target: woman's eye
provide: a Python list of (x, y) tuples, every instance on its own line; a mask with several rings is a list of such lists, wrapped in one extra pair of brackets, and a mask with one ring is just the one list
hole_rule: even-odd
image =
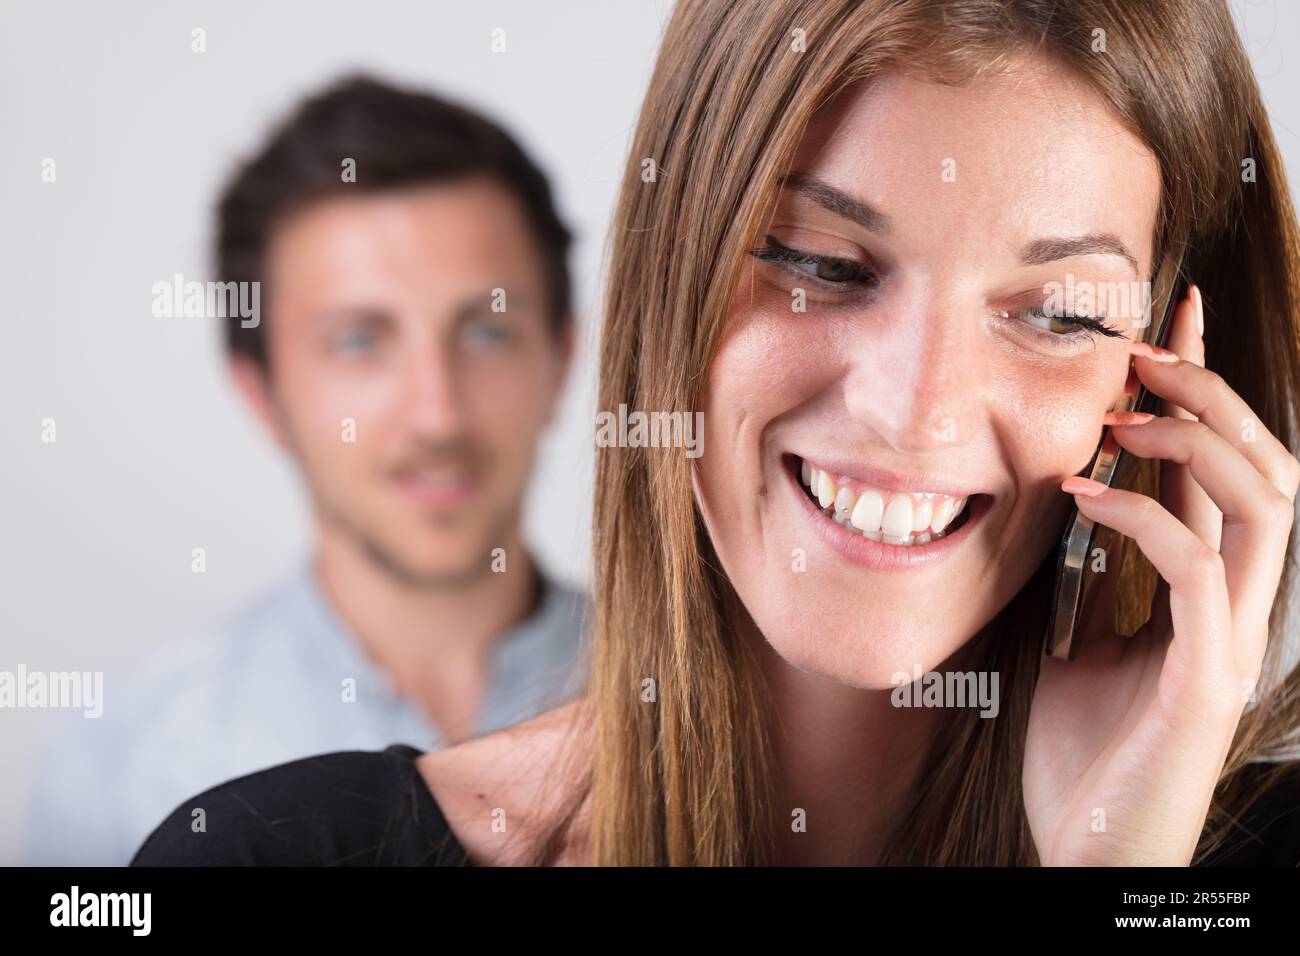
[(844, 260), (827, 258), (819, 258), (817, 263), (816, 272), (817, 277), (832, 282), (845, 282), (855, 278), (858, 273), (858, 268), (856, 264)]
[(1082, 314), (1048, 312), (1042, 309), (1020, 309), (1018, 315), (1026, 324), (1050, 334), (1060, 336), (1073, 336), (1084, 335), (1091, 337), (1098, 334), (1109, 337), (1124, 337), (1122, 332), (1104, 322), (1104, 317), (1096, 318)]
[(1068, 334), (1078, 329), (1077, 316), (1070, 314), (1050, 314), (1041, 309), (1027, 309), (1021, 311), (1021, 317), (1031, 325), (1056, 334)]
[(868, 267), (857, 261), (837, 257), (817, 255), (800, 251), (784, 245), (768, 234), (765, 238), (766, 245), (749, 253), (760, 260), (786, 265), (823, 283), (828, 287), (856, 285), (866, 287), (878, 285), (878, 277)]

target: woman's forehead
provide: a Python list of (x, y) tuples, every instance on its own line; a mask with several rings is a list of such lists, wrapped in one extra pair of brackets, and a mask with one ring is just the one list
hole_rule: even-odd
[[(1102, 100), (1075, 79), (1027, 64), (1022, 72), (1012, 68), (953, 87), (897, 72), (847, 88), (825, 106), (808, 126), (790, 170), (821, 180), (873, 207), (898, 223), (902, 239), (910, 228), (919, 236), (943, 236), (965, 228), (1044, 234), (1107, 232), (1119, 234), (1144, 260), (1148, 255), (1160, 197), (1160, 168), (1152, 152), (1118, 120)], [(787, 207), (801, 203), (783, 189)]]

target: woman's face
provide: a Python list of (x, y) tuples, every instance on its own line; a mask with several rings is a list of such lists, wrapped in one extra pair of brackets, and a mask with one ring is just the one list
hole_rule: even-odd
[(748, 255), (703, 395), (705, 454), (695, 462), (695, 493), (725, 571), (759, 629), (787, 663), (856, 686), (886, 689), (895, 673), (932, 669), (956, 651), (1006, 604), (1059, 539), (1070, 502), (1058, 484), (1087, 465), (1101, 436), (1102, 416), (1124, 392), (1130, 339), (1142, 336), (1142, 281), (1148, 276), (1160, 189), (1156, 159), (1085, 87), (1044, 63), (1024, 60), (1013, 72), (953, 88), (895, 75), (842, 93), (809, 126), (770, 220), (750, 245), (764, 257)]

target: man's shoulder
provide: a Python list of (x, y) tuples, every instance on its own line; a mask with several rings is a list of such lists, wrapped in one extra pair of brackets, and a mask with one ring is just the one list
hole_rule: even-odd
[[(103, 667), (99, 716), (85, 716), (79, 711), (49, 711), (30, 765), (24, 857), (33, 863), (60, 862), (124, 863), (150, 825), (179, 797), (206, 783), (228, 779), (261, 755), (265, 765), (290, 756), (281, 740), (286, 731), (271, 717), (284, 709), (273, 692), (302, 670), (287, 665), (302, 655), (291, 648), (299, 640), (275, 625), (291, 585), (267, 589), (235, 611)], [(296, 750), (299, 755), (324, 748), (316, 746)]]
[(204, 625), (189, 628), (111, 666), (105, 675), (105, 706), (107, 715), (111, 707), (124, 725), (147, 723), (156, 730), (159, 721), (173, 720), (178, 705), (200, 706), (210, 695), (224, 696), (231, 686), (243, 683), (238, 674), (258, 671), (270, 657), (283, 656), (298, 639), (295, 628), (283, 626), (291, 615), (294, 582), (288, 580), (259, 593), (234, 610), (221, 613)]

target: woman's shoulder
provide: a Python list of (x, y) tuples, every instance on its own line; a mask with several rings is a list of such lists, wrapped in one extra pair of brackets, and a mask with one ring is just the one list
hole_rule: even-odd
[(553, 863), (560, 866), (587, 863), (585, 783), (589, 756), (586, 715), (581, 697), (513, 726), (420, 756), (418, 769), (445, 817), (450, 831), (474, 865), (511, 866), (532, 864), (536, 849), (551, 836), (560, 822), (571, 817), (572, 823), (558, 842)]
[(1280, 762), (1260, 761), (1249, 763), (1239, 771), (1241, 792), (1258, 794), (1227, 827), (1222, 844), (1205, 861), (1206, 865), (1231, 866), (1300, 866), (1300, 759)]
[(406, 744), (394, 744), (381, 751), (341, 751), (295, 760), (228, 781), (182, 802), (146, 839), (132, 861), (132, 866), (367, 865), (465, 865), (468, 861), (416, 766), (421, 752)]

